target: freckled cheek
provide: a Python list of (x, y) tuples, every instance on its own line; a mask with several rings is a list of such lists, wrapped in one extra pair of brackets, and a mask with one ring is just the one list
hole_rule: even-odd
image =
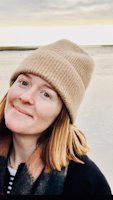
[(7, 113), (8, 110), (9, 112), (9, 110), (12, 106), (14, 100), (19, 96), (18, 93), (17, 89), (14, 88), (14, 86), (12, 86), (9, 91), (7, 97), (6, 102), (5, 111), (3, 112)]
[(19, 98), (19, 97), (22, 93), (19, 89), (18, 90), (16, 86), (15, 88), (15, 85), (11, 87), (8, 93), (7, 100), (8, 98), (8, 102), (12, 102), (14, 99)]
[(7, 98), (9, 101), (13, 99), (17, 91), (18, 90), (15, 90), (13, 86), (12, 86), (9, 91), (7, 97)]
[(42, 106), (38, 106), (36, 110), (36, 117), (42, 121), (51, 122), (53, 122), (55, 120), (56, 116), (54, 109), (51, 105), (51, 107), (49, 106), (43, 107), (45, 106), (40, 107)]
[(9, 107), (10, 105), (11, 107), (10, 103), (11, 104), (13, 97), (11, 90), (12, 89), (10, 89), (7, 96), (5, 108), (5, 112)]

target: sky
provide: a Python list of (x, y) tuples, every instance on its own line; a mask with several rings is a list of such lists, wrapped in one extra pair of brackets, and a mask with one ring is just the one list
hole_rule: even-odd
[(63, 38), (70, 39), (70, 40), (82, 45), (92, 45), (109, 44), (113, 44), (113, 0), (0, 0), (0, 46), (34, 46), (47, 44)]

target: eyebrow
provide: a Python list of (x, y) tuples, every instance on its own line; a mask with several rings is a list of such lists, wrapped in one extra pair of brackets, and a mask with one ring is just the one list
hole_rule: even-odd
[(55, 89), (51, 86), (45, 83), (45, 84), (42, 85), (54, 91), (55, 93)]
[(26, 76), (27, 77), (31, 79), (31, 76), (26, 73), (21, 73), (21, 74)]
[[(55, 93), (55, 89), (50, 85), (46, 83), (45, 83), (42, 85), (54, 91)], [(29, 78), (32, 79), (30, 75), (26, 73), (22, 73), (20, 74), (24, 75)], [(39, 77), (41, 78), (40, 75)]]

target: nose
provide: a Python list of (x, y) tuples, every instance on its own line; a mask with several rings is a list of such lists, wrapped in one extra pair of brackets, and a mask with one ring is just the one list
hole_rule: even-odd
[(32, 89), (28, 89), (30, 90), (24, 92), (24, 93), (19, 96), (19, 98), (21, 101), (21, 102), (25, 104), (26, 103), (27, 104), (34, 105), (35, 100), (34, 91)]

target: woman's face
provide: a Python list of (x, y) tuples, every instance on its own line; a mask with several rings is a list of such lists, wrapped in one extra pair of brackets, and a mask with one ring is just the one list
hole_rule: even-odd
[(26, 134), (36, 134), (43, 133), (55, 120), (58, 115), (59, 115), (62, 108), (62, 102), (60, 98), (56, 92), (50, 84), (41, 78), (35, 75), (29, 74), (20, 74), (10, 89), (8, 93), (5, 109), (4, 114), (5, 118), (5, 122), (8, 129), (15, 133)]

